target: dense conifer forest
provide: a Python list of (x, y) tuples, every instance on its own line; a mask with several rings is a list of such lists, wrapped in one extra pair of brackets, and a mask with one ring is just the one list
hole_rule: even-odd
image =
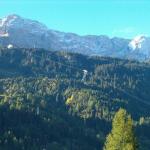
[(22, 49), (18, 48), (10, 49), (1, 49), (0, 50), (0, 149), (5, 150), (15, 149), (16, 150), (99, 150), (103, 148), (106, 136), (111, 130), (111, 123), (115, 113), (121, 108), (126, 109), (128, 113), (130, 113), (133, 119), (134, 128), (140, 150), (149, 150), (150, 146), (150, 62), (140, 62), (128, 60), (123, 60), (114, 58), (93, 56), (86, 56), (78, 54), (63, 52), (46, 51), (42, 49)]

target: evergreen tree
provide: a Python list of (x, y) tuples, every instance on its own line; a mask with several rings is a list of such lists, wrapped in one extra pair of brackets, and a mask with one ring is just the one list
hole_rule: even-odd
[(127, 114), (126, 110), (125, 110), (121, 108), (115, 115), (112, 125), (112, 129), (111, 133), (107, 136), (106, 142), (104, 148), (104, 150), (136, 150), (137, 148), (136, 139), (134, 135), (133, 128), (133, 122), (130, 115)]

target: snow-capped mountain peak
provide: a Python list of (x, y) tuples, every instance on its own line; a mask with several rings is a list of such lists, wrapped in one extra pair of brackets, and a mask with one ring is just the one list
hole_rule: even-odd
[(2, 19), (0, 19), (0, 30), (2, 30), (9, 33), (10, 30), (18, 29), (21, 30), (28, 30), (30, 32), (42, 32), (46, 30), (47, 32), (48, 28), (45, 25), (37, 21), (32, 20), (21, 17), (15, 14), (11, 14), (13, 15), (10, 15), (6, 17), (5, 17)]
[(146, 37), (144, 35), (140, 35), (138, 36), (137, 36), (132, 40), (131, 41), (129, 44), (129, 47), (133, 49), (131, 50), (140, 49), (142, 46), (143, 40), (144, 42)]
[(0, 19), (0, 27), (7, 26), (12, 22), (16, 20), (14, 19), (20, 18), (20, 16), (13, 14), (8, 16), (7, 16), (2, 19)]
[(143, 60), (150, 59), (150, 38), (146, 36), (142, 35), (138, 36), (137, 35), (134, 39), (129, 42), (129, 47), (131, 51), (130, 57), (131, 55), (132, 57), (133, 58)]

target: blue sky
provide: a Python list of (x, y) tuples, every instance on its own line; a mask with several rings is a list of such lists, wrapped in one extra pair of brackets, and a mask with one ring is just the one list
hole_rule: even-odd
[(91, 34), (98, 35), (107, 35), (111, 37), (118, 36), (120, 37), (131, 38), (137, 35), (142, 34), (150, 35), (150, 0), (0, 0), (0, 18), (1, 18), (10, 14), (17, 14), (24, 17), (40, 21), (47, 25), (51, 29), (67, 32), (71, 32), (76, 33), (82, 35), (87, 35)]

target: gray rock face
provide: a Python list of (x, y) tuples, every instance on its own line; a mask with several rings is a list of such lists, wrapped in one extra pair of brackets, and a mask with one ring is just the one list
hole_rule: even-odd
[[(37, 21), (35, 21), (28, 19), (23, 18), (17, 15), (10, 15), (2, 19), (0, 19), (0, 45), (6, 47), (11, 44), (15, 47), (26, 48), (43, 48), (49, 50), (55, 50), (59, 51), (60, 50), (73, 52), (80, 53), (88, 55), (96, 55), (113, 57), (124, 58), (128, 58), (142, 60), (149, 59), (150, 57), (150, 48), (149, 50), (150, 45), (149, 40), (145, 40), (148, 42), (143, 41), (141, 41), (145, 43), (140, 47), (137, 47), (132, 45), (133, 42), (128, 39), (119, 38), (115, 37), (116, 38), (110, 38), (106, 36), (102, 35), (98, 36), (90, 35), (84, 36), (80, 36), (76, 34), (71, 33), (67, 33), (51, 30), (41, 23)], [(143, 38), (147, 39), (146, 37)]]

